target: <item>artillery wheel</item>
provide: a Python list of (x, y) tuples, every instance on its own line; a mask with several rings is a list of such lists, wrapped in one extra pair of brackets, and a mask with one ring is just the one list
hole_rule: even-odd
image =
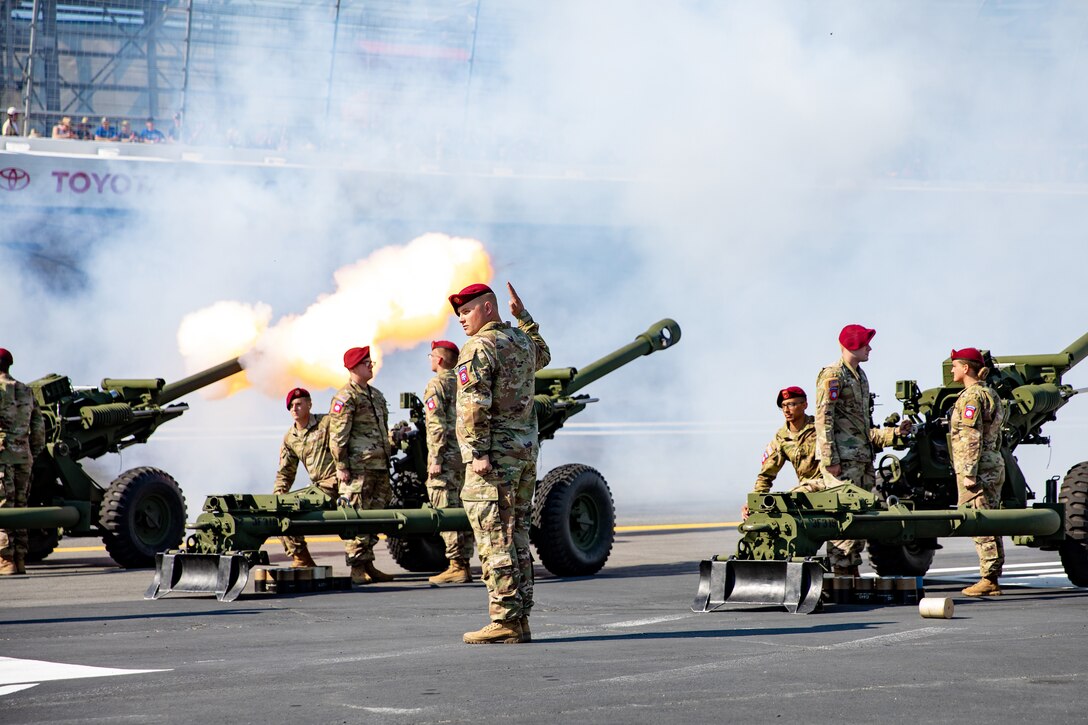
[(102, 538), (108, 553), (118, 565), (124, 568), (144, 568), (154, 566), (156, 554), (180, 546), (185, 529), (186, 507), (184, 497), (176, 481), (164, 471), (149, 467), (139, 467), (125, 472), (111, 483), (104, 496), (100, 516), (100, 526), (104, 532)]
[(1074, 465), (1067, 473), (1063, 481), (1058, 501), (1065, 505), (1065, 538), (1061, 543), (1059, 550), (1060, 558), (1064, 569), (1072, 584), (1078, 587), (1088, 587), (1088, 462), (1082, 462)]
[(543, 566), (556, 576), (589, 576), (600, 570), (607, 561), (613, 544), (615, 531), (615, 515), (612, 497), (606, 481), (597, 470), (583, 464), (566, 464), (551, 470), (539, 484), (534, 501), (530, 536)]
[(872, 541), (868, 542), (868, 549), (870, 564), (879, 576), (924, 576), (932, 564), (935, 552), (932, 548), (921, 546), (916, 542), (912, 542), (905, 544), (893, 544)]
[[(445, 554), (445, 543), (439, 534), (402, 536), (386, 535), (386, 547), (398, 566), (407, 571), (421, 573), (432, 573), (444, 570), (448, 563)], [(410, 506), (395, 496), (388, 508), (418, 508), (418, 506)]]

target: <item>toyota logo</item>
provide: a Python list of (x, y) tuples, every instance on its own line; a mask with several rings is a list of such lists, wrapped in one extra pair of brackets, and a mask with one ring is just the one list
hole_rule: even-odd
[(18, 191), (28, 186), (30, 181), (30, 174), (22, 169), (11, 167), (0, 169), (0, 189), (8, 191)]

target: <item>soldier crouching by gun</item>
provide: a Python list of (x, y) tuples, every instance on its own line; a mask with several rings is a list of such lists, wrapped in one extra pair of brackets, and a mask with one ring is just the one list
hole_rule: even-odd
[[(791, 386), (778, 391), (777, 404), (784, 414), (785, 422), (765, 449), (760, 470), (754, 488), (754, 493), (766, 493), (771, 490), (774, 480), (787, 461), (792, 464), (800, 484), (790, 492), (821, 490), (808, 486), (809, 481), (823, 485), (822, 477), (816, 457), (816, 436), (813, 417), (807, 414), (807, 397), (804, 390), (796, 386)], [(742, 519), (747, 520), (750, 511), (746, 503), (742, 509)]]

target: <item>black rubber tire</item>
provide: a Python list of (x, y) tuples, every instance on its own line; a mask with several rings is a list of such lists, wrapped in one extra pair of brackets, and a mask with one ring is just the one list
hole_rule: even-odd
[[(386, 540), (387, 549), (397, 565), (406, 571), (418, 573), (435, 573), (445, 570), (448, 564), (445, 554), (445, 543), (437, 533), (432, 535), (395, 536), (387, 535)], [(396, 496), (390, 503), (388, 508), (418, 508), (420, 504), (409, 505)]]
[(920, 546), (916, 543), (902, 544), (893, 544), (871, 541), (867, 543), (870, 565), (881, 577), (894, 576), (922, 576), (926, 574), (931, 566), (935, 553), (934, 549)]
[(583, 464), (568, 464), (557, 467), (548, 473), (538, 486), (534, 502), (530, 535), (542, 565), (556, 577), (590, 576), (599, 571), (607, 561), (614, 541), (615, 531), (615, 516), (613, 500), (607, 482), (597, 470)]
[(28, 529), (28, 549), (25, 559), (26, 563), (39, 563), (47, 558), (57, 547), (61, 538), (61, 529)]
[(119, 566), (129, 569), (154, 566), (156, 554), (180, 546), (185, 532), (186, 503), (176, 480), (164, 471), (149, 467), (140, 467), (125, 472), (111, 483), (105, 494), (101, 507), (99, 524), (103, 532), (103, 541), (108, 553)]
[(1073, 465), (1064, 478), (1059, 495), (1059, 502), (1065, 505), (1065, 537), (1059, 548), (1059, 555), (1066, 574), (1075, 587), (1088, 587), (1088, 461)]

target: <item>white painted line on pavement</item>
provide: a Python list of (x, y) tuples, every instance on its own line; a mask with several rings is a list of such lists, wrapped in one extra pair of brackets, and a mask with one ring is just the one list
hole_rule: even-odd
[[(0, 695), (18, 691), (47, 681), (116, 676), (169, 671), (162, 669), (135, 670), (98, 667), (45, 661), (0, 657)], [(14, 689), (8, 689), (9, 685), (22, 685)]]

